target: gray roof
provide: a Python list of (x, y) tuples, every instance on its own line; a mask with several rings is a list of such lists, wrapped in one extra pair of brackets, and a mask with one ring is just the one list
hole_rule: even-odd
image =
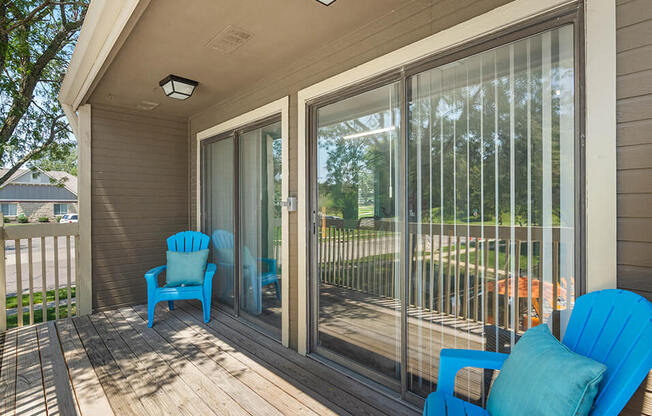
[[(73, 193), (73, 194), (77, 195), (77, 177), (66, 172), (60, 171), (45, 171), (41, 169), (37, 169), (58, 182), (61, 181), (66, 189)], [(7, 185), (23, 175), (31, 171), (30, 169), (19, 169), (2, 185)], [(4, 175), (9, 169), (0, 168), (0, 177), (4, 176)]]

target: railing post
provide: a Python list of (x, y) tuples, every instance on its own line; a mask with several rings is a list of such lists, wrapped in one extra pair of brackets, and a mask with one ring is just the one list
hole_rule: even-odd
[(87, 104), (78, 108), (79, 117), (78, 136), (79, 156), (79, 183), (78, 187), (79, 209), (79, 224), (78, 237), (75, 242), (76, 250), (76, 292), (77, 314), (81, 316), (90, 314), (92, 310), (92, 277), (91, 236), (91, 122), (91, 106)]
[(6, 331), (7, 327), (6, 314), (6, 273), (5, 250), (4, 215), (0, 212), (0, 284), (0, 331), (2, 332)]

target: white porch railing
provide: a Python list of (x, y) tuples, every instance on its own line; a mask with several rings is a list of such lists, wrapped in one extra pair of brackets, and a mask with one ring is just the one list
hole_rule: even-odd
[(0, 332), (12, 327), (28, 325), (53, 319), (71, 317), (77, 314), (77, 298), (80, 292), (76, 290), (76, 283), (80, 281), (79, 228), (78, 223), (70, 224), (47, 223), (8, 225), (4, 223), (4, 218), (0, 213), (0, 252), (4, 255), (0, 255)]

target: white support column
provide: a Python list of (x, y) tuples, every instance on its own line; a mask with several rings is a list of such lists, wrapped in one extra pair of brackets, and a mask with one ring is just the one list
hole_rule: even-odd
[(86, 315), (92, 313), (92, 268), (91, 221), (91, 106), (88, 104), (78, 107), (78, 153), (79, 157), (78, 166), (79, 176), (78, 185), (79, 219), (79, 246), (77, 252), (80, 256), (77, 260), (76, 302), (78, 315)]
[(586, 292), (617, 287), (617, 229), (616, 172), (616, 9), (614, 0), (587, 0), (586, 5), (585, 29), (586, 135), (586, 200)]

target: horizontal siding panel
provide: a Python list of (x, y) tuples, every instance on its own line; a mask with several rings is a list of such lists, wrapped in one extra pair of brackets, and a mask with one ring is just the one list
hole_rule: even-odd
[(619, 172), (617, 176), (617, 192), (626, 194), (639, 193), (652, 193), (652, 169), (633, 169), (631, 170), (624, 170)]
[(631, 50), (617, 53), (617, 74), (620, 75), (628, 74), (645, 70), (652, 68), (652, 44)]
[(616, 35), (617, 51), (624, 51), (643, 46), (649, 45), (652, 38), (652, 20), (646, 20), (639, 23), (619, 29), (617, 31)]
[(620, 194), (618, 197), (618, 205), (617, 212), (619, 218), (652, 218), (652, 194)]
[(635, 288), (642, 291), (648, 292), (652, 292), (652, 268), (635, 266), (621, 265), (618, 268), (618, 286), (620, 287)]
[(652, 7), (649, 0), (633, 0), (618, 7), (616, 16), (617, 20), (617, 28), (620, 28), (652, 19)]
[(93, 196), (92, 207), (93, 308), (107, 308), (125, 304), (143, 303), (146, 299), (145, 283), (143, 276), (148, 269), (157, 265), (165, 258), (165, 237), (187, 228), (188, 212), (186, 197), (188, 189), (187, 123), (121, 112), (100, 109), (93, 112), (92, 141), (92, 167), (91, 190)]
[(617, 166), (618, 170), (631, 169), (652, 168), (652, 143), (650, 144), (644, 144), (617, 148)]
[(641, 242), (618, 241), (618, 264), (625, 266), (634, 266), (648, 268), (652, 268), (652, 256), (649, 255), (652, 253), (652, 243)]
[(618, 122), (628, 122), (652, 119), (652, 95), (647, 95), (643, 96), (619, 100), (617, 103), (617, 116)]
[(636, 145), (641, 144), (647, 144), (652, 143), (652, 119), (649, 120), (637, 121), (625, 123), (619, 123), (617, 127), (617, 145), (620, 146)]
[(651, 69), (620, 76), (617, 79), (617, 99), (629, 98), (634, 97), (652, 94), (652, 69)]
[(652, 218), (620, 218), (617, 223), (617, 233), (619, 241), (630, 241), (652, 242)]

